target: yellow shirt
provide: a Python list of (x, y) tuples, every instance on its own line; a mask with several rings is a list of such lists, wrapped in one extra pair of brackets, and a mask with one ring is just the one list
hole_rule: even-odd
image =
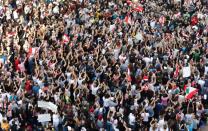
[(95, 12), (97, 13), (95, 14), (96, 18), (99, 18), (101, 14), (99, 12)]
[(2, 122), (1, 127), (3, 130), (8, 131), (9, 131), (9, 123), (5, 122), (6, 123)]

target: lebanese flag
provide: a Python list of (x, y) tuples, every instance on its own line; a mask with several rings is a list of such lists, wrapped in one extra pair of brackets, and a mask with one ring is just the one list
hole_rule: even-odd
[(134, 8), (135, 11), (139, 12), (143, 12), (144, 8), (140, 6), (136, 6), (138, 7)]
[(177, 64), (176, 69), (174, 73), (174, 78), (177, 78), (179, 74), (179, 66)]
[(33, 47), (29, 48), (29, 50), (27, 56), (29, 58), (34, 56), (37, 51), (37, 48), (31, 48)]
[(130, 0), (127, 0), (126, 3), (130, 6), (134, 3)]
[(185, 97), (186, 99), (190, 99), (195, 95), (198, 93), (198, 89), (191, 87), (185, 87), (185, 93), (186, 93)]
[(65, 44), (69, 42), (70, 40), (69, 36), (66, 34), (64, 34), (62, 40), (63, 38), (63, 43)]
[(132, 21), (130, 16), (128, 15), (127, 15), (124, 20), (126, 22), (124, 23), (131, 24), (132, 24)]
[(16, 35), (16, 33), (15, 32), (11, 32), (6, 35), (10, 38)]
[(130, 68), (128, 68), (127, 75), (127, 79), (130, 83), (132, 81), (131, 76)]

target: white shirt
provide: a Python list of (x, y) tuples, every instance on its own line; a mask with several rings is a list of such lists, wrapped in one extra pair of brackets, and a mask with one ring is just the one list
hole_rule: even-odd
[(15, 125), (16, 123), (18, 130), (20, 128), (19, 125), (20, 125), (19, 121), (17, 121), (13, 119), (9, 121), (9, 125), (12, 126), (13, 125), (12, 122), (15, 121)]
[(85, 80), (80, 78), (78, 80), (78, 85), (82, 85), (82, 82)]
[(164, 119), (160, 119), (158, 123), (158, 128), (161, 129), (162, 129), (165, 123)]
[(30, 12), (30, 8), (27, 4), (27, 6), (25, 6), (24, 10), (25, 14), (28, 14)]
[(13, 13), (13, 17), (14, 19), (18, 19), (18, 15), (17, 11), (14, 11)]
[(11, 19), (11, 13), (9, 9), (6, 11), (6, 18), (7, 20)]
[(158, 130), (163, 131), (169, 131), (169, 129), (167, 127), (166, 129), (162, 128)]
[(142, 113), (141, 116), (143, 117), (143, 121), (146, 122), (150, 121), (149, 120), (149, 113)]
[(152, 59), (148, 57), (144, 57), (143, 59), (148, 66), (152, 61)]
[(205, 81), (200, 79), (199, 81), (198, 79), (198, 85), (199, 83), (201, 87), (203, 87), (205, 83)]
[(3, 119), (3, 117), (1, 113), (0, 114), (0, 123), (2, 123)]
[(69, 81), (71, 77), (71, 73), (69, 72), (64, 73), (66, 74), (67, 78), (68, 82)]
[(118, 49), (114, 49), (114, 56), (116, 60), (119, 58), (120, 49), (116, 48)]
[(205, 70), (204, 74), (207, 74), (208, 72), (208, 66), (205, 66)]
[(150, 131), (162, 131), (157, 128), (153, 130), (151, 126), (149, 130)]
[(131, 112), (128, 117), (129, 119), (129, 123), (130, 125), (134, 125), (135, 121), (135, 117)]
[(99, 88), (98, 86), (96, 87), (95, 88), (93, 84), (91, 87), (92, 93), (94, 95), (96, 95)]
[(54, 125), (58, 125), (59, 123), (59, 115), (55, 114), (53, 114), (53, 123)]
[(155, 21), (152, 21), (150, 24), (151, 28), (154, 28), (155, 26)]
[(57, 6), (56, 5), (53, 9), (53, 13), (58, 14), (59, 14), (59, 7)]
[(110, 102), (109, 98), (105, 99), (107, 98), (103, 97), (104, 107), (109, 107), (109, 100)]

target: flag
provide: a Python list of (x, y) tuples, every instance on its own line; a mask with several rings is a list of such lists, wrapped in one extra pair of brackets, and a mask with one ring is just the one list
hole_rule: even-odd
[(176, 86), (174, 89), (173, 89), (175, 94), (179, 94), (180, 92), (180, 88)]
[(63, 38), (63, 43), (65, 44), (69, 42), (70, 40), (69, 36), (66, 34), (64, 34), (62, 40)]
[(130, 83), (132, 81), (131, 76), (130, 68), (128, 68), (127, 77), (127, 79)]
[(130, 16), (128, 15), (127, 15), (124, 20), (126, 24), (132, 24), (132, 21)]
[(186, 99), (190, 99), (199, 92), (198, 91), (196, 88), (190, 87), (185, 87), (184, 90), (185, 88), (185, 93), (186, 93), (185, 97)]
[(174, 73), (174, 78), (177, 78), (179, 74), (179, 66), (177, 64), (176, 69)]
[(34, 56), (37, 51), (37, 48), (31, 48), (33, 47), (29, 48), (28, 55), (27, 53), (28, 56), (27, 57), (29, 58)]
[(134, 10), (138, 12), (141, 12), (145, 9), (143, 7), (139, 6), (137, 6)]
[(130, 0), (127, 0), (126, 3), (130, 6), (134, 3)]
[(10, 32), (10, 34), (9, 32), (7, 36), (10, 38), (16, 35), (16, 33), (14, 32)]

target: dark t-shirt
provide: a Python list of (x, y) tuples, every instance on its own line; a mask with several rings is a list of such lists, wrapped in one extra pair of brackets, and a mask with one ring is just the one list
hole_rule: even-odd
[(15, 124), (14, 123), (11, 127), (11, 131), (17, 131), (17, 125)]

